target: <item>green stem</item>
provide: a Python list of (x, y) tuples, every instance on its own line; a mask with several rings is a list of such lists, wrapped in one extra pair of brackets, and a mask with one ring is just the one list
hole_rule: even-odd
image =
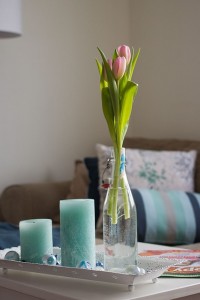
[(115, 156), (114, 165), (113, 180), (112, 185), (112, 189), (110, 190), (108, 202), (108, 215), (111, 216), (112, 224), (117, 224), (117, 205), (118, 193), (119, 179), (120, 169), (121, 155), (121, 151), (120, 147), (115, 146), (113, 149), (114, 149), (114, 158)]
[[(115, 109), (113, 109), (115, 114), (115, 134), (116, 138), (115, 141), (116, 143), (114, 147), (115, 160), (114, 169), (113, 181), (112, 185), (112, 189), (109, 195), (108, 204), (108, 210), (107, 212), (110, 217), (111, 215), (111, 220), (112, 224), (117, 224), (117, 208), (118, 192), (118, 188), (120, 185), (123, 189), (123, 197), (124, 207), (125, 219), (128, 219), (130, 216), (130, 209), (128, 201), (128, 196), (127, 191), (125, 188), (125, 184), (123, 179), (124, 178), (120, 179), (120, 173), (121, 155), (122, 141), (120, 131), (120, 105), (119, 100), (120, 102), (119, 96), (118, 96), (115, 102)], [(117, 86), (119, 90), (119, 81), (117, 81)]]
[(128, 196), (128, 192), (127, 190), (125, 180), (126, 182), (126, 178), (122, 175), (121, 179), (120, 177), (120, 173), (121, 155), (121, 149), (120, 147), (118, 148), (114, 148), (115, 155), (115, 159), (113, 177), (112, 189), (110, 190), (108, 202), (108, 210), (107, 212), (110, 217), (111, 215), (111, 220), (112, 224), (117, 224), (117, 208), (118, 192), (118, 188), (121, 187), (122, 189), (123, 197), (124, 209), (125, 219), (131, 218), (130, 217), (130, 208)]
[(110, 216), (112, 216), (113, 204), (113, 191), (111, 188), (109, 192), (108, 207), (107, 214)]
[(125, 183), (124, 177), (123, 176), (120, 180), (121, 185), (122, 189), (123, 197), (124, 209), (125, 219), (131, 218), (130, 217), (130, 207), (128, 199), (128, 193)]
[(121, 155), (121, 151), (120, 147), (119, 149), (114, 148), (115, 154), (115, 159), (114, 170), (113, 183), (112, 185), (113, 191), (110, 196), (109, 202), (110, 206), (109, 204), (108, 214), (111, 216), (112, 222), (112, 224), (117, 224), (117, 205), (118, 193), (119, 179), (120, 169)]

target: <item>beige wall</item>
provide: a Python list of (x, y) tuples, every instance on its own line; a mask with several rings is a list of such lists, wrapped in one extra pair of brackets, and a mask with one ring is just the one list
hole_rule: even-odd
[(134, 107), (134, 114), (131, 120), (131, 125), (129, 135), (156, 137), (196, 139), (200, 139), (200, 36), (199, 32), (200, 24), (200, 0), (131, 0), (131, 10), (132, 14), (131, 29), (131, 43), (141, 48), (141, 56), (135, 74), (135, 80), (139, 82), (140, 88)]
[(23, 37), (15, 39), (0, 40), (0, 173), (0, 191), (8, 185), (16, 183), (71, 179), (73, 175), (73, 163), (75, 159), (95, 154), (95, 142), (109, 143), (108, 131), (102, 113), (97, 70), (94, 58), (98, 56), (96, 47), (100, 46), (109, 56), (118, 44), (123, 43), (131, 44), (137, 49), (141, 46), (141, 54), (134, 77), (135, 81), (139, 83), (139, 92), (135, 102), (128, 135), (131, 136), (189, 138), (200, 139), (200, 103), (199, 99), (200, 91), (199, 77), (200, 71), (200, 44), (199, 25), (200, 0), (122, 0), (81, 0), (23, 0)]
[(66, 180), (73, 176), (73, 166), (74, 160), (90, 155), (95, 155), (94, 145), (98, 141), (106, 143), (109, 139), (105, 123), (101, 110), (98, 74), (95, 59), (98, 55), (96, 46), (100, 47), (110, 55), (115, 47), (120, 43), (130, 43), (129, 0), (123, 1), (123, 11), (120, 0), (23, 0), (23, 36), (15, 39), (0, 40), (0, 173), (0, 191), (8, 185), (16, 183), (33, 182), (52, 180)]

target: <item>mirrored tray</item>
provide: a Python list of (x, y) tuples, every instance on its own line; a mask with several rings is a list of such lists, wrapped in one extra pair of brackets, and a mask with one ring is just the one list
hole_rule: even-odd
[[(103, 282), (109, 283), (122, 284), (129, 286), (130, 288), (134, 285), (140, 283), (151, 280), (152, 282), (156, 282), (156, 279), (164, 273), (167, 268), (178, 263), (178, 260), (171, 260), (163, 258), (162, 259), (153, 257), (142, 257), (138, 256), (138, 267), (142, 268), (146, 271), (145, 274), (140, 275), (128, 274), (112, 272), (105, 271), (84, 269), (78, 268), (73, 268), (61, 266), (54, 266), (17, 261), (13, 261), (4, 259), (5, 255), (8, 251), (17, 251), (20, 255), (20, 247), (14, 247), (9, 249), (0, 250), (0, 267), (5, 275), (9, 272), (9, 269), (28, 272), (32, 272), (57, 276), (62, 276), (70, 278)], [(103, 252), (97, 252), (97, 260), (103, 261)], [(60, 248), (55, 247), (54, 252), (58, 253)]]

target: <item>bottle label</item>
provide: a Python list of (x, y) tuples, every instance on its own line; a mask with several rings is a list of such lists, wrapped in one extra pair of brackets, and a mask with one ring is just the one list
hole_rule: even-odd
[(123, 177), (125, 173), (125, 155), (123, 154), (121, 155), (120, 170), (120, 176)]

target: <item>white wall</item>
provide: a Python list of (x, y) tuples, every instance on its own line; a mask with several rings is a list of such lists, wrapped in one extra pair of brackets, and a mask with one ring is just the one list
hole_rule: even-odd
[(199, 82), (200, 66), (200, 37), (199, 33), (200, 23), (199, 18), (200, 0), (51, 0), (23, 0), (23, 36), (15, 39), (0, 40), (0, 193), (8, 184), (70, 179), (73, 175), (75, 160), (90, 155), (95, 155), (95, 142), (109, 143), (109, 139), (107, 127), (102, 114), (98, 75), (95, 60), (98, 55), (96, 47), (100, 46), (109, 57), (115, 47), (122, 43), (133, 45), (135, 49), (141, 48), (141, 55), (137, 65), (134, 80), (139, 83), (139, 90), (133, 110), (128, 136), (160, 137), (196, 139), (200, 139), (200, 86)]
[(98, 55), (97, 46), (101, 47), (110, 56), (113, 50), (120, 43), (130, 43), (130, 37), (129, 0), (123, 1), (123, 6), (120, 0), (32, 0), (23, 0), (23, 36), (15, 39), (0, 40), (0, 175), (0, 193), (4, 187), (11, 184), (52, 180), (64, 180), (72, 178), (74, 169), (74, 160), (82, 158), (88, 155), (95, 155), (94, 146), (96, 142), (109, 142), (109, 137), (105, 122), (102, 114), (99, 87), (99, 79), (95, 59)]
[(139, 92), (134, 107), (133, 116), (129, 132), (136, 136), (152, 137), (196, 139), (200, 141), (200, 36), (199, 32), (200, 26), (200, 0), (131, 0), (131, 9), (132, 15), (131, 30), (131, 43), (141, 48), (141, 55), (135, 73), (135, 80), (139, 82)]

